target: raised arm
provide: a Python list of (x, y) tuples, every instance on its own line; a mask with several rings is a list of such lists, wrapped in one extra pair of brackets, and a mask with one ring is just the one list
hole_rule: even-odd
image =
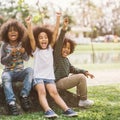
[(36, 44), (35, 39), (33, 33), (31, 21), (31, 17), (29, 15), (25, 20), (27, 27), (27, 32), (30, 39), (30, 42), (32, 50), (35, 51), (36, 48)]
[(63, 23), (63, 27), (61, 28), (65, 31), (67, 31), (68, 27), (69, 21), (68, 17), (65, 17)]
[(61, 13), (56, 13), (56, 23), (53, 34), (53, 39), (51, 45), (53, 47), (57, 39), (59, 27), (60, 25), (60, 19)]
[(67, 30), (69, 22), (68, 18), (66, 17), (65, 19), (64, 17), (63, 26), (60, 32), (58, 39), (55, 44), (54, 51), (54, 62), (59, 62), (60, 59), (58, 58), (62, 57), (61, 51), (63, 46), (65, 34)]

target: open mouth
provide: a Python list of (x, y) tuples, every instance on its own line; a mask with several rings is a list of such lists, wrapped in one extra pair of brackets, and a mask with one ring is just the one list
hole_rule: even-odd
[(63, 54), (65, 56), (69, 55), (68, 54), (68, 52), (64, 51)]
[(46, 42), (42, 42), (41, 45), (42, 48), (46, 48), (47, 44)]
[(11, 38), (14, 38), (12, 39), (16, 38), (16, 35), (11, 35)]

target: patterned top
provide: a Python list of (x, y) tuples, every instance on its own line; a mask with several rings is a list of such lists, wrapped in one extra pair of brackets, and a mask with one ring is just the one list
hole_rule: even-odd
[(65, 77), (68, 77), (70, 73), (76, 74), (80, 73), (84, 73), (83, 74), (87, 71), (86, 70), (75, 68), (74, 65), (73, 67), (69, 61), (70, 60), (66, 57), (62, 57), (61, 51), (62, 51), (63, 42), (65, 34), (65, 31), (61, 30), (61, 32), (59, 38), (56, 43), (55, 45), (54, 52), (54, 69), (56, 80), (58, 80)]
[[(1, 52), (1, 62), (4, 66), (5, 65), (4, 71), (17, 71), (15, 72), (20, 71), (23, 69), (24, 69), (24, 67), (23, 60), (27, 61), (29, 58), (26, 52), (24, 53), (20, 53), (18, 50), (15, 55), (12, 55), (11, 52), (12, 48), (14, 48), (14, 47), (7, 43), (5, 43), (2, 45)], [(15, 47), (15, 48), (20, 49), (22, 47), (21, 42), (16, 46)]]

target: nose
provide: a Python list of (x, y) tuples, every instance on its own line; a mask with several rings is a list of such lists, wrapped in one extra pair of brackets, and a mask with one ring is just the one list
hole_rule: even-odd
[(11, 30), (11, 32), (16, 32), (13, 30)]
[(68, 50), (68, 48), (65, 48), (65, 50)]

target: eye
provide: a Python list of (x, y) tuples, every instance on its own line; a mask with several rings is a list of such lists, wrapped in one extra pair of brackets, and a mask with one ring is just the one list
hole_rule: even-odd
[(38, 39), (42, 39), (44, 37), (40, 36), (39, 35)]
[(46, 39), (49, 37), (45, 36), (45, 40)]

